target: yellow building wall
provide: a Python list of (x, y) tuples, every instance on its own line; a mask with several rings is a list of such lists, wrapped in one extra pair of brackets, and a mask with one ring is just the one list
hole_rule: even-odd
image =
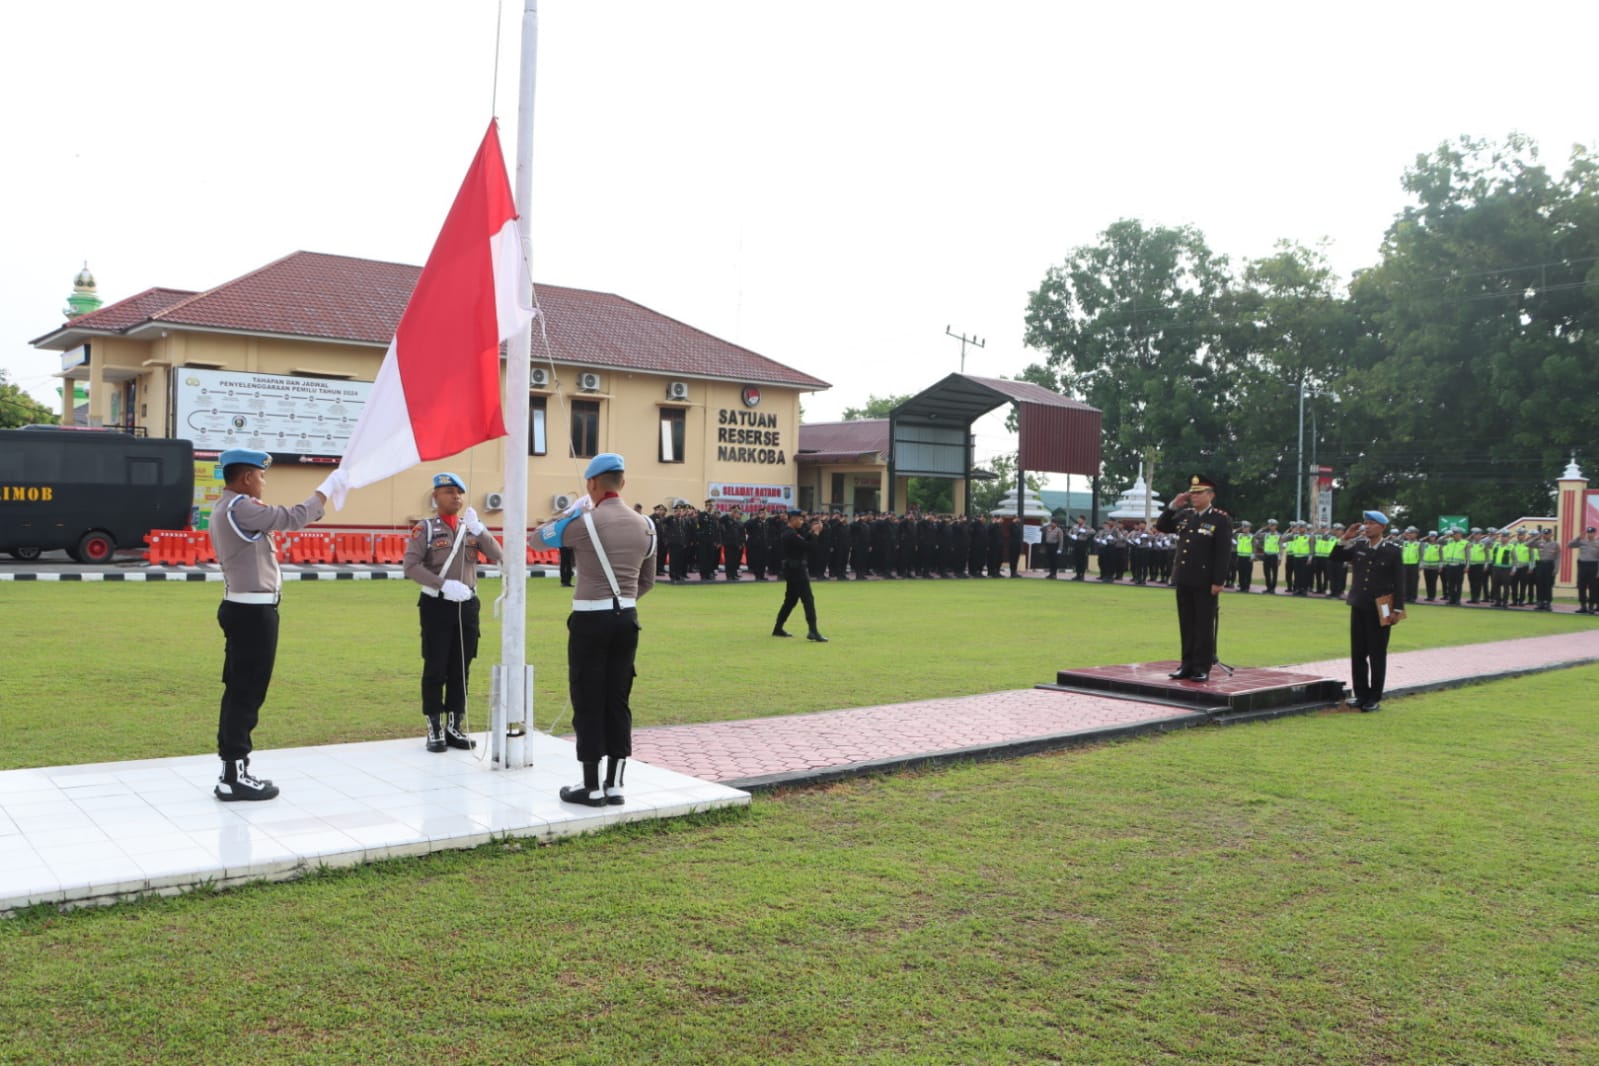
[[(528, 457), (527, 497), (529, 525), (552, 514), (555, 495), (581, 493), (587, 458), (570, 457), (572, 402), (589, 401), (599, 403), (598, 450), (621, 452), (628, 462), (626, 500), (649, 508), (679, 498), (701, 505), (712, 481), (781, 486), (795, 484), (800, 391), (760, 384), (761, 402), (751, 409), (740, 398), (746, 383), (687, 379), (687, 400), (668, 400), (667, 385), (683, 377), (556, 363), (549, 388), (530, 390), (547, 404), (549, 455)], [(171, 385), (187, 363), (250, 373), (288, 375), (307, 372), (371, 382), (385, 353), (378, 347), (175, 331), (154, 341), (96, 338), (88, 374), (91, 412), (105, 422), (116, 383), (103, 380), (107, 367), (137, 372), (141, 412), (135, 420), (152, 436), (183, 436), (170, 405)], [(501, 438), (352, 492), (343, 511), (329, 511), (319, 526), (404, 527), (429, 513), (431, 476), (449, 470), (467, 482), (469, 500), (491, 527), (498, 528), (498, 516), (486, 508), (486, 494), (505, 491), (505, 440)], [(332, 467), (282, 463), (268, 471), (266, 502), (292, 505), (310, 495)], [(660, 423), (663, 408), (685, 411), (685, 454), (682, 462), (666, 463), (660, 459)], [(600, 375), (601, 389), (581, 393), (576, 384), (584, 371)], [(733, 424), (747, 421), (771, 421), (770, 427)]]

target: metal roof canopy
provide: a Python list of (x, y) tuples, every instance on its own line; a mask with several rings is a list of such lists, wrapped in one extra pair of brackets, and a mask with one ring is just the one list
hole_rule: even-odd
[(1025, 471), (1076, 474), (1097, 477), (1101, 459), (1101, 411), (1086, 404), (1062, 396), (1036, 384), (953, 373), (891, 410), (889, 417), (889, 510), (895, 510), (895, 484), (897, 476), (924, 476), (972, 479), (971, 424), (1006, 403), (1017, 403), (1020, 435), (1019, 475)]

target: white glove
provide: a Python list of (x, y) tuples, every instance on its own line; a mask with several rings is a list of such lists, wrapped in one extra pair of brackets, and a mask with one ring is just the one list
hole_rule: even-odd
[(586, 493), (579, 495), (575, 501), (562, 513), (562, 517), (574, 516), (593, 508), (593, 501), (590, 495)]
[(486, 532), (486, 527), (480, 520), (475, 508), (469, 506), (462, 512), (461, 520), (467, 532), (475, 536), (483, 536)]
[(335, 510), (342, 510), (347, 495), (350, 489), (348, 474), (341, 467), (333, 471), (318, 487), (317, 491), (333, 504)]
[(441, 591), (443, 598), (451, 602), (464, 602), (470, 600), (473, 596), (473, 590), (460, 581), (450, 579), (443, 583)]

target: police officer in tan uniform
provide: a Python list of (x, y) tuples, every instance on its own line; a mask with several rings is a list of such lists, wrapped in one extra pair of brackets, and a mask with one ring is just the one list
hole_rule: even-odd
[[(625, 460), (618, 453), (600, 453), (585, 468), (586, 493), (561, 517), (540, 527), (535, 533), (547, 547), (570, 546), (577, 556), (577, 580), (568, 627), (569, 687), (578, 760), (583, 770), (583, 783), (559, 789), (561, 801), (593, 807), (623, 804), (623, 765), (631, 753), (631, 714), (629, 702), (640, 630), (635, 603), (655, 585), (655, 531), (649, 520), (631, 510), (618, 495), (625, 482)], [(600, 758), (608, 760), (602, 787), (599, 774)]]
[(214, 793), (222, 801), (269, 801), (280, 792), (270, 780), (254, 777), (249, 768), (253, 732), (272, 677), (278, 640), (281, 575), (269, 532), (298, 530), (322, 517), (327, 497), (345, 492), (346, 476), (342, 470), (333, 472), (307, 500), (289, 508), (261, 502), (270, 457), (266, 452), (229, 448), (218, 458), (226, 485), (212, 512), (209, 531), (226, 589), (216, 618), (225, 636), (224, 689), (220, 707), (217, 741), (223, 768)]
[(422, 520), (411, 529), (404, 556), (404, 576), (422, 586), (418, 604), (423, 665), (421, 680), (422, 710), (427, 722), (426, 751), (438, 753), (449, 747), (469, 750), (476, 746), (464, 729), (470, 666), (477, 653), (480, 631), (480, 604), (475, 593), (478, 551), (493, 563), (502, 560), (501, 547), (479, 519), (474, 508), (464, 506), (466, 486), (456, 474), (446, 472), (434, 475), (432, 494), (436, 515)]

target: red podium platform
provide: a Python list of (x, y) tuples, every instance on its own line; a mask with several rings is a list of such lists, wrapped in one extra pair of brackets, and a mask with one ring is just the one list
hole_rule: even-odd
[(1217, 719), (1237, 720), (1294, 714), (1333, 705), (1343, 697), (1344, 682), (1318, 675), (1271, 669), (1241, 668), (1230, 673), (1218, 665), (1207, 682), (1175, 681), (1166, 676), (1180, 667), (1175, 660), (1059, 671), (1056, 684), (1042, 684), (1039, 688), (1088, 693), (1101, 696), (1167, 704), (1206, 713)]

